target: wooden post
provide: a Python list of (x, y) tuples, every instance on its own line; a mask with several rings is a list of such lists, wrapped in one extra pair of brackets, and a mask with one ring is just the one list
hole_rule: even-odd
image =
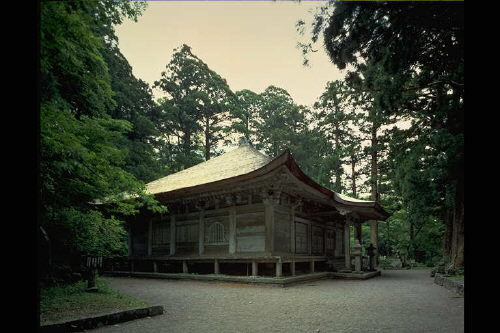
[(276, 261), (276, 277), (281, 277), (282, 275), (282, 263), (280, 259), (277, 263)]
[(291, 275), (294, 276), (295, 276), (296, 267), (295, 266), (295, 261), (293, 261), (290, 263)]
[(335, 252), (335, 256), (340, 256), (342, 255), (344, 251), (343, 242), (343, 229), (337, 226), (336, 227), (336, 233)]
[[(362, 269), (362, 256), (363, 252), (362, 243), (362, 229), (361, 222), (355, 222), (354, 226), (355, 230), (355, 238), (354, 247), (356, 247), (355, 264), (355, 270), (357, 271), (361, 271)], [(360, 265), (358, 268), (358, 260), (360, 261), (359, 265)]]
[(220, 268), (218, 259), (215, 259), (214, 262), (214, 274), (220, 274)]
[(152, 254), (152, 243), (153, 233), (152, 220), (149, 220), (148, 223), (148, 241), (147, 246), (148, 244), (147, 252), (148, 256), (151, 256)]
[(378, 221), (372, 220), (374, 221), (370, 221), (370, 232), (371, 230), (370, 237), (370, 241), (374, 248), (373, 253), (374, 251), (374, 260), (373, 264), (377, 268), (379, 259), (378, 258)]
[(258, 263), (256, 261), (252, 261), (252, 276), (258, 276)]
[(362, 244), (362, 233), (361, 224), (360, 222), (356, 222), (354, 225), (355, 229), (355, 238), (360, 242), (358, 243)]
[(204, 234), (205, 236), (204, 227), (204, 210), (202, 210), (200, 211), (199, 220), (199, 254), (200, 256), (203, 255), (204, 251)]
[(236, 208), (234, 205), (229, 208), (229, 253), (233, 255), (236, 251)]
[(176, 246), (176, 228), (175, 215), (171, 215), (170, 218), (170, 255), (174, 255), (175, 254)]
[(293, 205), (290, 210), (290, 252), (294, 254), (296, 250), (295, 249), (296, 236), (295, 235), (295, 217), (296, 205)]
[(314, 260), (311, 260), (310, 263), (310, 273), (314, 273), (315, 271), (315, 264)]
[(265, 190), (262, 192), (262, 196), (265, 209), (265, 250), (268, 254), (272, 254), (274, 251), (275, 224), (275, 207), (280, 201), (281, 191), (274, 189), (269, 191)]
[(344, 245), (345, 263), (345, 267), (347, 270), (351, 270), (351, 266), (350, 249), (350, 226), (347, 220), (344, 226)]
[(184, 260), (183, 259), (182, 264), (183, 273), (188, 273), (188, 267), (187, 262), (188, 261)]
[(271, 200), (266, 200), (264, 201), (265, 207), (265, 251), (270, 254), (273, 253), (274, 249), (274, 205), (269, 201)]
[(157, 265), (156, 261), (153, 261), (153, 272), (156, 273), (158, 271), (157, 266)]
[(308, 255), (312, 255), (312, 223), (309, 223), (307, 229), (308, 235), (307, 233), (308, 245)]

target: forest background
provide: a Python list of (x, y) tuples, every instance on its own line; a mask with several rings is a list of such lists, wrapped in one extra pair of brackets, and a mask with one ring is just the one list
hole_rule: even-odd
[[(209, 67), (188, 44), (178, 45), (152, 87), (134, 76), (130, 65), (120, 50), (115, 28), (127, 18), (137, 20), (145, 9), (146, 2), (94, 1), (40, 2), (40, 154), (39, 195), (40, 272), (57, 279), (69, 277), (80, 254), (101, 254), (109, 257), (125, 255), (126, 251), (125, 217), (146, 209), (159, 212), (167, 210), (146, 193), (144, 184), (217, 156), (244, 136), (259, 150), (274, 158), (288, 148), (304, 172), (321, 185), (355, 198), (378, 200), (392, 216), (379, 224), (379, 252), (381, 256), (399, 257), (405, 266), (411, 259), (431, 267), (438, 265), (460, 272), (464, 266), (463, 164), (464, 122), (463, 3), (429, 4), (389, 2), (363, 3), (327, 2), (314, 16), (298, 22), (296, 29), (310, 41), (299, 45), (306, 63), (311, 52), (318, 52), (318, 40), (324, 41), (324, 48), (334, 65), (346, 71), (345, 78), (328, 82), (312, 107), (297, 104), (285, 89), (271, 85), (259, 94), (248, 89), (232, 91), (224, 78)], [(166, 97), (154, 99), (151, 88), (163, 90)], [(137, 200), (127, 200), (121, 193), (135, 194)], [(363, 239), (369, 240), (369, 229), (363, 229)], [(107, 205), (95, 205), (105, 197)]]

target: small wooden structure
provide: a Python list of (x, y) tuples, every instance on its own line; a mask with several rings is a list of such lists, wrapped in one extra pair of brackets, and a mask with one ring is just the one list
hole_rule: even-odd
[(287, 275), (296, 275), (296, 264), (313, 273), (317, 264), (326, 264), (335, 270), (352, 270), (349, 239), (351, 225), (354, 229), (356, 238), (361, 244), (361, 223), (370, 220), (384, 220), (389, 216), (377, 202), (353, 199), (334, 192), (316, 183), (302, 172), (288, 150), (273, 160), (260, 152), (247, 143), (243, 143), (234, 150), (192, 167), (147, 184), (147, 190), (170, 210), (167, 214), (149, 215), (143, 214), (129, 221), (129, 259), (132, 263), (129, 271), (134, 271), (134, 265), (149, 263), (153, 272), (159, 272), (159, 265), (178, 263), (184, 273), (190, 272), (189, 266), (196, 262), (213, 265), (212, 273), (221, 273), (220, 264), (247, 263), (248, 275), (259, 276), (259, 264), (268, 269), (271, 264), (276, 277), (282, 276), (284, 267)]

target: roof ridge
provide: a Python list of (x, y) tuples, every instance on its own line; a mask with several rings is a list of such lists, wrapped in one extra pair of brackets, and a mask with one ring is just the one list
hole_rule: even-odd
[[(200, 178), (200, 171), (207, 168), (207, 178), (211, 178), (209, 174), (210, 172), (214, 172), (226, 170), (232, 171), (232, 173), (238, 173), (238, 169), (243, 168), (247, 168), (253, 164), (258, 168), (272, 161), (273, 159), (259, 151), (249, 144), (239, 145), (236, 149), (231, 150), (213, 158), (202, 162), (190, 167), (157, 179), (146, 184), (147, 187), (154, 187), (168, 181), (168, 177), (171, 180), (176, 180), (192, 173), (193, 173), (192, 177), (196, 177)], [(221, 169), (215, 170), (211, 170), (209, 169), (221, 163)], [(228, 166), (224, 165), (224, 160), (230, 161), (234, 158), (234, 163), (228, 163)]]

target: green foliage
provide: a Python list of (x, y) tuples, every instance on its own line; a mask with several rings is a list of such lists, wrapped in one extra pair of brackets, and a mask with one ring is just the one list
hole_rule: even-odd
[[(71, 257), (81, 253), (102, 254), (106, 256), (122, 255), (126, 249), (125, 233), (121, 216), (136, 214), (142, 205), (152, 210), (165, 210), (151, 196), (144, 194), (144, 184), (125, 169), (131, 169), (129, 149), (135, 140), (145, 143), (154, 134), (148, 121), (150, 114), (138, 108), (138, 103), (145, 104), (144, 108), (153, 109), (146, 86), (132, 77), (128, 65), (110, 41), (114, 38), (112, 24), (120, 23), (124, 15), (135, 19), (145, 5), (111, 1), (51, 2), (44, 1), (41, 5), (41, 49), (40, 160), (41, 225), (48, 234), (54, 261), (69, 265)], [(126, 90), (110, 78), (109, 67), (113, 69), (114, 78), (134, 87)], [(137, 100), (132, 103), (125, 101), (126, 94)]]
[(243, 134), (245, 138), (252, 142), (258, 142), (256, 126), (257, 126), (259, 119), (259, 113), (262, 107), (262, 99), (260, 95), (252, 91), (246, 89), (235, 92), (236, 98), (236, 102), (231, 111), (232, 123), (228, 131)]
[(73, 284), (61, 285), (40, 289), (40, 315), (42, 324), (48, 324), (54, 322), (84, 317), (92, 316), (115, 311), (148, 306), (149, 304), (118, 292), (110, 287), (108, 282), (101, 278), (97, 278), (96, 285), (99, 291), (90, 293), (85, 291), (87, 286), (86, 281), (79, 281)]
[(345, 193), (345, 187), (342, 180), (344, 173), (344, 166), (349, 158), (350, 163), (356, 163), (359, 158), (360, 138), (353, 133), (352, 128), (357, 118), (352, 107), (352, 100), (353, 92), (343, 81), (336, 81), (328, 82), (324, 93), (320, 96), (319, 100), (314, 106), (317, 111), (318, 125), (317, 129), (328, 141), (334, 150), (328, 155), (329, 165), (335, 179), (332, 189), (340, 193)]
[[(168, 156), (174, 154), (176, 169), (181, 169), (189, 167), (199, 162), (198, 150), (202, 149), (206, 161), (215, 153), (216, 146), (224, 138), (223, 123), (230, 118), (229, 110), (235, 103), (235, 96), (227, 84), (226, 80), (208, 67), (203, 61), (193, 54), (190, 47), (185, 44), (175, 50), (171, 60), (166, 67), (166, 71), (161, 73), (161, 79), (155, 82), (155, 87), (162, 89), (168, 96), (160, 101), (162, 113), (162, 123), (161, 132), (167, 136), (164, 141)], [(203, 141), (203, 149), (199, 146)]]
[(59, 98), (67, 101), (73, 113), (78, 116), (83, 115), (103, 115), (115, 106), (106, 64), (101, 55), (103, 44), (102, 39), (92, 33), (92, 27), (88, 24), (89, 16), (84, 12), (72, 9), (72, 3), (66, 2), (56, 2), (42, 1), (41, 6), (40, 57), (41, 87), (42, 87), (41, 100), (43, 102)]
[(130, 65), (118, 48), (114, 43), (107, 43), (103, 55), (109, 69), (116, 107), (111, 112), (112, 117), (118, 119), (124, 119), (132, 123), (132, 128), (120, 143), (120, 147), (128, 152), (124, 162), (123, 169), (132, 174), (141, 181), (148, 182), (159, 178), (168, 172), (155, 150), (160, 146), (157, 139), (160, 133), (157, 125), (160, 121), (160, 107), (154, 102), (151, 90), (148, 84), (134, 76)]
[[(450, 233), (456, 233), (444, 250), (445, 254), (452, 253), (453, 267), (463, 266), (463, 218), (463, 143), (464, 109), (463, 4), (457, 4), (380, 2), (367, 4), (356, 2), (330, 1), (317, 14), (312, 25), (312, 44), (302, 44), (305, 55), (318, 40), (319, 35), (323, 34), (326, 51), (335, 65), (341, 69), (347, 69), (346, 81), (369, 99), (364, 104), (369, 106), (369, 116), (372, 129), (377, 129), (383, 119), (412, 121), (410, 129), (389, 131), (381, 141), (370, 146), (380, 152), (380, 143), (386, 146), (385, 160), (379, 167), (379, 176), (377, 182), (385, 182), (379, 190), (402, 199), (401, 203), (406, 215), (405, 219), (409, 236), (408, 245), (401, 240), (402, 247), (407, 248), (408, 255), (416, 256), (418, 237), (441, 235), (443, 230), (437, 230), (435, 223), (443, 222), (449, 216), (455, 216), (446, 225)], [(372, 188), (376, 184), (373, 175), (370, 180)], [(303, 31), (305, 22), (300, 22), (298, 28)]]

